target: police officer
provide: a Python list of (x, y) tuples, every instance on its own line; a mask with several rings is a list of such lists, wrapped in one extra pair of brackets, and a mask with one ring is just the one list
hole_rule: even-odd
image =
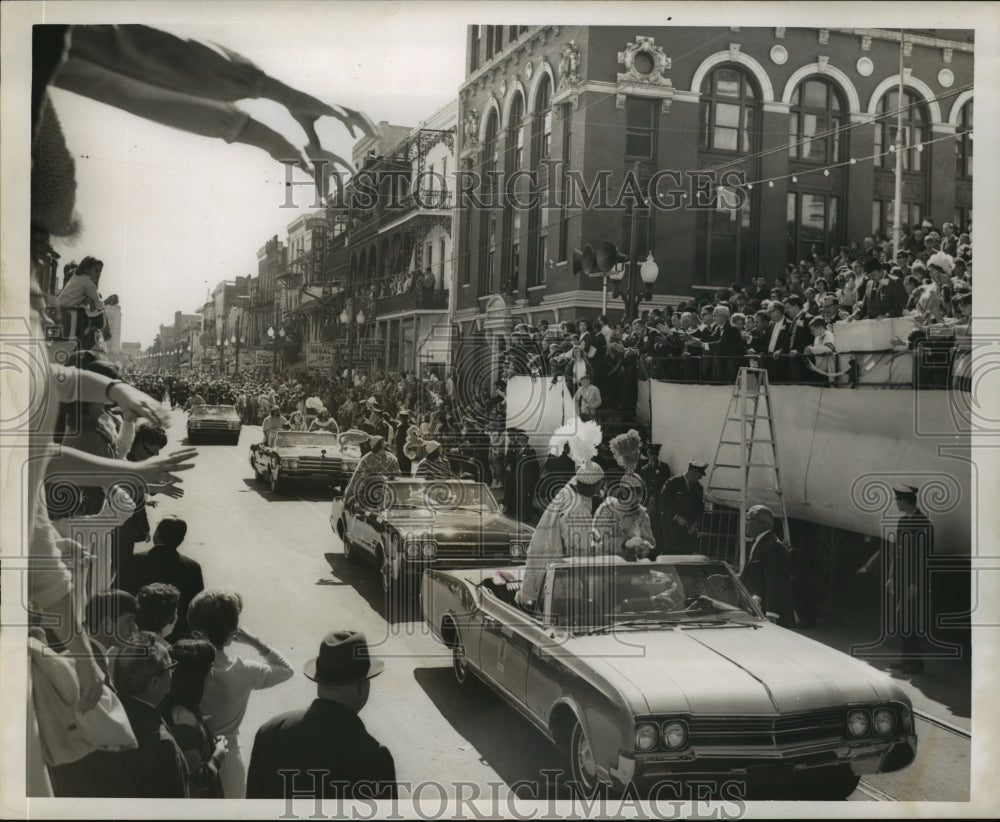
[(658, 554), (681, 554), (698, 552), (699, 529), (704, 511), (703, 490), (700, 481), (707, 471), (708, 466), (706, 462), (698, 460), (691, 460), (684, 474), (673, 477), (665, 483), (659, 497), (658, 504), (661, 527), (660, 532), (661, 542), (658, 546)]

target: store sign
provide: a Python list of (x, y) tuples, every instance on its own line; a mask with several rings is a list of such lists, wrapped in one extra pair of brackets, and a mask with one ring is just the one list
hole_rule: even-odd
[(255, 352), (256, 356), (256, 365), (259, 367), (272, 366), (274, 362), (274, 354), (273, 350), (258, 350)]
[(314, 342), (309, 342), (304, 345), (305, 355), (305, 364), (308, 369), (325, 369), (330, 368), (334, 365), (335, 349), (331, 343)]
[(385, 357), (385, 340), (362, 340), (359, 344), (359, 357), (366, 360), (377, 359), (381, 359)]

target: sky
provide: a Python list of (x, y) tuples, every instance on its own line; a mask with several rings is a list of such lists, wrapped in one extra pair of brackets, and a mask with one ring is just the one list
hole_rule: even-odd
[[(306, 211), (314, 198), (308, 188), (293, 189), (298, 209), (284, 208), (286, 168), (261, 150), (175, 130), (67, 91), (52, 89), (52, 99), (77, 166), (77, 210), (84, 226), (76, 242), (54, 244), (65, 262), (91, 255), (104, 261), (101, 295), (119, 294), (123, 309), (122, 341), (151, 344), (161, 323), (172, 324), (174, 311), (192, 312), (204, 303), (206, 292), (222, 280), (257, 273), (256, 251), (274, 234), (284, 239), (286, 226)], [(325, 101), (363, 110), (374, 120), (413, 127), (455, 98), (464, 74), (465, 24), (457, 15), (419, 13), (401, 6), (393, 15), (380, 3), (362, 9), (335, 4), (313, 4), (308, 22), (271, 5), (254, 7), (230, 22), (170, 23), (159, 27), (178, 35), (215, 42), (244, 55), (273, 77)], [(255, 99), (239, 106), (301, 147), (306, 136), (279, 104)], [(349, 159), (355, 138), (334, 118), (325, 118), (317, 125), (325, 146)], [(310, 178), (296, 170), (296, 181)]]

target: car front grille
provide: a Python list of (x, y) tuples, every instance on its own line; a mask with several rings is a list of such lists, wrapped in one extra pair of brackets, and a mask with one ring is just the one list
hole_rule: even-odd
[(441, 560), (464, 559), (489, 559), (493, 558), (507, 560), (510, 556), (509, 544), (484, 544), (468, 542), (469, 543), (438, 543), (437, 550), (437, 558)]
[(731, 716), (709, 717), (694, 717), (690, 720), (689, 731), (690, 744), (704, 746), (766, 746), (779, 747), (843, 737), (845, 731), (846, 709), (837, 708), (778, 717), (747, 717)]
[(298, 457), (299, 469), (313, 472), (338, 473), (343, 472), (345, 468), (344, 460), (336, 457), (332, 458), (312, 457)]
[(225, 420), (199, 420), (191, 426), (196, 430), (208, 431), (225, 430), (237, 430), (229, 428), (230, 422)]

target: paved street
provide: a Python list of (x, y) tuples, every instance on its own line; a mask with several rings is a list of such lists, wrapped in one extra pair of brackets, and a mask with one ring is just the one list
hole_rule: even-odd
[[(249, 444), (260, 439), (259, 427), (244, 427), (239, 446), (200, 445), (196, 468), (184, 474), (184, 499), (161, 501), (158, 515), (174, 513), (188, 520), (188, 536), (181, 550), (201, 562), (207, 586), (231, 585), (244, 596), (243, 626), (285, 654), (297, 672), (292, 681), (252, 696), (243, 728), (242, 744), (247, 760), (257, 726), (272, 715), (307, 704), (314, 697), (314, 685), (301, 674), (302, 664), (315, 655), (320, 638), (337, 627), (365, 630), (375, 654), (387, 660), (386, 672), (374, 681), (371, 699), (362, 716), (373, 735), (393, 750), (400, 782), (416, 785), (424, 781), (476, 783), (487, 795), (489, 783), (510, 786), (521, 780), (544, 785), (543, 770), (565, 770), (564, 758), (531, 725), (489, 692), (471, 698), (459, 692), (453, 681), (449, 655), (427, 633), (415, 612), (388, 624), (378, 576), (373, 567), (345, 563), (340, 541), (329, 528), (330, 499), (327, 490), (302, 488), (277, 497), (254, 478), (248, 460)], [(865, 778), (853, 800), (892, 799), (964, 800), (968, 798), (970, 742), (946, 730), (919, 720), (920, 748), (917, 761), (904, 772)], [(917, 708), (959, 724), (946, 708), (905, 683)], [(184, 440), (186, 414), (174, 411), (168, 450)], [(554, 793), (567, 796), (565, 786)]]

